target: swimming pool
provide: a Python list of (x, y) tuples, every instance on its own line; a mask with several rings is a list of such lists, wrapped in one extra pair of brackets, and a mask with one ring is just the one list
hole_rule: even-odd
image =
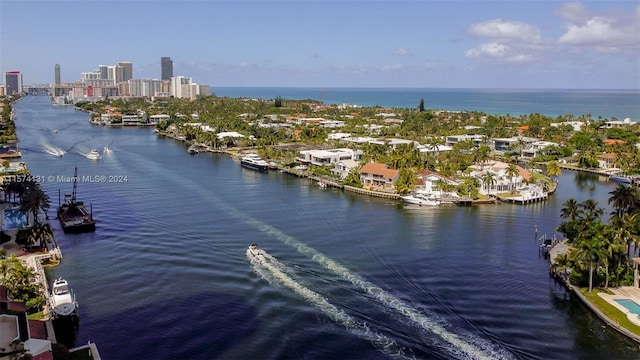
[(616, 302), (621, 305), (627, 309), (632, 313), (637, 314), (635, 315), (640, 315), (640, 305), (638, 305), (635, 301), (628, 299), (615, 299)]
[(19, 209), (4, 209), (2, 229), (4, 230), (15, 229), (19, 229), (24, 227), (27, 223), (27, 216), (25, 212)]

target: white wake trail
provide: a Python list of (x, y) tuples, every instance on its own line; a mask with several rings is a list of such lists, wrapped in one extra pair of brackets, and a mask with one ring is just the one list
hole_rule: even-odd
[(360, 276), (314, 249), (302, 243), (271, 226), (252, 218), (247, 217), (250, 222), (262, 231), (279, 239), (286, 244), (294, 247), (300, 253), (308, 256), (329, 270), (350, 282), (378, 300), (384, 305), (400, 313), (420, 328), (433, 333), (439, 336), (453, 347), (448, 349), (458, 356), (463, 356), (470, 359), (484, 360), (507, 359), (513, 358), (507, 352), (492, 348), (490, 344), (479, 339), (471, 339), (475, 345), (448, 330), (441, 325), (431, 320), (411, 306), (395, 296)]
[(311, 304), (315, 306), (334, 321), (339, 324), (344, 326), (353, 334), (371, 342), (381, 351), (394, 358), (401, 359), (414, 359), (404, 355), (405, 349), (389, 338), (385, 336), (371, 331), (366, 325), (359, 322), (345, 312), (329, 302), (319, 294), (304, 286), (297, 282), (286, 274), (284, 270), (287, 267), (262, 250), (259, 250), (260, 254), (254, 255), (247, 249), (247, 256), (255, 271), (264, 279), (271, 283), (275, 281), (289, 288), (299, 295)]

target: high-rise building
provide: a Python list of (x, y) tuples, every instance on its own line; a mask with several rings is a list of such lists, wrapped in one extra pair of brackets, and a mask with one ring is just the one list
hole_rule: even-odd
[(58, 85), (61, 84), (60, 65), (61, 64), (55, 64), (54, 69), (54, 84)]
[(106, 65), (99, 65), (97, 73), (98, 72), (100, 75), (99, 79), (106, 79), (110, 78), (108, 76), (109, 71), (108, 70), (108, 66)]
[(5, 73), (5, 78), (6, 94), (10, 96), (11, 95), (22, 92), (23, 84), (23, 79), (22, 74), (18, 71), (10, 71)]
[(131, 62), (127, 62), (123, 61), (118, 63), (118, 66), (121, 66), (123, 70), (122, 71), (122, 79), (117, 79), (117, 83), (128, 80), (133, 79), (133, 66)]
[(161, 80), (170, 80), (173, 76), (173, 62), (170, 57), (161, 57)]

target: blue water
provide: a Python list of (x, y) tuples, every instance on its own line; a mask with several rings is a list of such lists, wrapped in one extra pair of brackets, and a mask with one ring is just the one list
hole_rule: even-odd
[(616, 299), (615, 301), (627, 309), (632, 313), (635, 314), (640, 315), (640, 305), (638, 305), (635, 301), (628, 299)]
[[(23, 158), (34, 175), (46, 180), (41, 184), (55, 205), (58, 191), (70, 191), (72, 184), (54, 180), (59, 176), (71, 176), (76, 165), (80, 176), (127, 176), (127, 182), (79, 182), (78, 199), (92, 204), (98, 230), (88, 234), (65, 234), (55, 220), (51, 223), (64, 256), (60, 265), (47, 270), (52, 278), (61, 276), (70, 281), (79, 302), (80, 328), (60, 342), (79, 345), (95, 341), (104, 360), (149, 359), (445, 359), (638, 359), (638, 345), (609, 328), (549, 276), (549, 262), (541, 255), (537, 235), (553, 236), (563, 202), (571, 198), (581, 201), (594, 198), (609, 213), (607, 198), (616, 185), (599, 178), (564, 172), (559, 178), (558, 192), (546, 202), (525, 206), (506, 204), (467, 207), (447, 206), (427, 209), (385, 199), (370, 198), (332, 189), (321, 190), (316, 183), (274, 171), (260, 173), (242, 167), (228, 156), (204, 153), (189, 156), (186, 145), (156, 136), (151, 129), (90, 126), (87, 113), (67, 107), (53, 107), (45, 96), (31, 96), (15, 104)], [(248, 259), (246, 248), (255, 241), (272, 257), (264, 260)], [(82, 156), (90, 149), (108, 146), (114, 151), (96, 162)], [(53, 146), (66, 152), (61, 157), (46, 151)]]
[(317, 88), (263, 87), (215, 87), (210, 91), (218, 96), (272, 99), (278, 96), (294, 100), (308, 99), (319, 101), (322, 89), (322, 101), (326, 104), (341, 104), (346, 103), (354, 105), (406, 108), (417, 108), (422, 98), (426, 109), (437, 109), (477, 111), (489, 114), (509, 114), (515, 116), (537, 113), (553, 117), (569, 114), (577, 117), (590, 115), (594, 119), (629, 118), (635, 121), (640, 121), (640, 90), (565, 90), (551, 89), (547, 90), (495, 89), (429, 89), (407, 88)]
[(4, 219), (2, 227), (3, 230), (18, 229), (23, 228), (27, 223), (27, 216), (25, 212), (19, 209), (5, 209), (3, 213), (3, 219)]

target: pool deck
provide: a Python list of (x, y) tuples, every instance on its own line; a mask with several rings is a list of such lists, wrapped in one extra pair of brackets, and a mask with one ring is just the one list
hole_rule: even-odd
[(614, 294), (608, 294), (601, 292), (597, 295), (605, 300), (610, 304), (619, 310), (627, 315), (627, 319), (632, 323), (640, 327), (640, 319), (637, 314), (632, 313), (626, 308), (614, 300), (626, 299), (634, 301), (636, 304), (640, 304), (640, 289), (632, 286), (623, 286), (625, 287), (613, 288), (608, 289)]

